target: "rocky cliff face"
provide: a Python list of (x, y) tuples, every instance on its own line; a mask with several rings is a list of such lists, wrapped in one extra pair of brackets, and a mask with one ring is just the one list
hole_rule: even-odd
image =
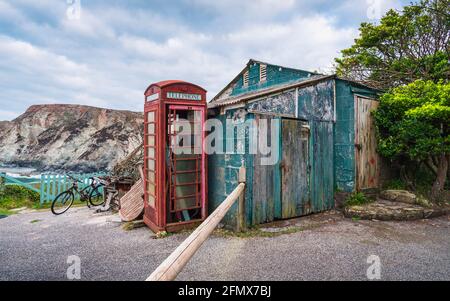
[(0, 122), (0, 163), (28, 167), (34, 167), (41, 171), (53, 171), (57, 170), (85, 172), (105, 170), (109, 170), (119, 161), (124, 158), (142, 143), (143, 131), (143, 113), (113, 110), (77, 105), (36, 105), (31, 107), (22, 115), (10, 122)]

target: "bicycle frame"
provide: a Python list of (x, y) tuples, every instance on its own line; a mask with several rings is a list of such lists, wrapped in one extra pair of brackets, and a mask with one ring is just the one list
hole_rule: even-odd
[(104, 185), (100, 183), (96, 185), (94, 185), (94, 181), (91, 181), (93, 182), (80, 190), (79, 187), (79, 183), (75, 181), (72, 184), (72, 185), (69, 190), (76, 193), (80, 196), (80, 200), (88, 202), (89, 197), (89, 193), (85, 191), (87, 191), (89, 189), (94, 189), (98, 187), (104, 186)]

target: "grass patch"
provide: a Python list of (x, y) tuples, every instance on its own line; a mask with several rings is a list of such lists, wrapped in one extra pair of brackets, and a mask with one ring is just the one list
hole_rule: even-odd
[[(14, 213), (10, 210), (25, 207), (31, 209), (51, 209), (51, 202), (48, 202), (41, 205), (40, 202), (40, 197), (39, 193), (18, 185), (0, 185), (0, 214), (5, 215), (10, 215)], [(72, 207), (78, 207), (86, 205), (86, 201), (75, 200)]]
[(294, 234), (302, 231), (309, 230), (320, 227), (320, 224), (310, 224), (312, 225), (300, 226), (291, 226), (281, 230), (272, 232), (263, 230), (259, 227), (256, 226), (248, 229), (242, 232), (236, 232), (224, 229), (215, 229), (214, 234), (219, 236), (226, 237), (248, 238), (259, 237), (265, 237), (269, 238), (276, 237), (283, 235)]
[(354, 206), (358, 206), (366, 204), (373, 202), (373, 201), (369, 199), (361, 192), (354, 192), (345, 200), (344, 205), (347, 207)]
[(38, 219), (30, 221), (31, 224), (33, 224), (43, 221), (41, 220)]
[[(41, 205), (38, 201), (38, 203), (34, 204), (32, 208), (35, 209), (50, 209), (51, 207), (52, 202), (48, 202)], [(71, 208), (75, 207), (79, 207), (86, 206), (86, 201), (74, 200), (74, 202)]]
[(10, 215), (15, 213), (10, 210), (24, 207), (29, 208), (34, 208), (38, 205), (40, 201), (40, 197), (38, 193), (21, 186), (15, 185), (0, 185), (0, 214), (5, 215)]
[(352, 219), (353, 222), (357, 222), (361, 220), (362, 219), (358, 216), (353, 216)]
[(122, 228), (123, 230), (128, 231), (129, 231), (140, 228), (145, 227), (145, 223), (141, 220), (137, 220), (139, 221), (132, 221), (123, 223)]
[(391, 180), (386, 183), (383, 188), (386, 190), (407, 190), (407, 186), (404, 181), (403, 181), (399, 179), (393, 179), (395, 180)]
[(0, 216), (3, 215), (3, 216), (7, 216), (15, 214), (15, 212), (11, 211), (6, 209), (0, 208)]
[(18, 185), (6, 185), (0, 188), (0, 208), (8, 210), (22, 207), (33, 208), (35, 204), (39, 204), (40, 200), (40, 197), (38, 193)]
[(134, 229), (134, 226), (132, 222), (126, 222), (122, 225), (122, 229), (126, 231), (130, 231)]

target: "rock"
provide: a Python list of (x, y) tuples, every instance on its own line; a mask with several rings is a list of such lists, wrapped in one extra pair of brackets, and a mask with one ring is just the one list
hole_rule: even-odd
[(399, 202), (385, 201), (381, 200), (370, 204), (359, 206), (353, 206), (345, 208), (344, 215), (349, 218), (359, 217), (360, 219), (369, 220), (394, 221), (406, 221), (432, 218), (444, 215), (449, 211), (445, 208), (425, 208), (418, 206)]
[(416, 195), (408, 191), (402, 190), (385, 190), (387, 191), (382, 191), (380, 194), (380, 198), (393, 202), (399, 202), (409, 204), (415, 204), (417, 199)]
[(15, 212), (19, 212), (29, 209), (26, 207), (21, 207), (19, 208), (12, 209), (9, 211)]
[(110, 170), (114, 165), (133, 151), (142, 143), (143, 131), (143, 114), (138, 112), (114, 110), (78, 105), (67, 105), (54, 104), (50, 105), (33, 105), (23, 114), (12, 121), (0, 123), (0, 163), (22, 167), (30, 167), (35, 168), (39, 171), (61, 171), (92, 172), (102, 170)]
[(416, 199), (416, 204), (422, 206), (422, 207), (431, 208), (433, 207), (432, 203), (428, 200), (422, 197), (418, 196)]

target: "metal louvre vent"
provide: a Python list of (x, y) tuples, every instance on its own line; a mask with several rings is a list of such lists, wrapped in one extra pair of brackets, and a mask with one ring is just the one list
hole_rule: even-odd
[(248, 70), (246, 71), (245, 72), (243, 76), (243, 84), (244, 86), (248, 86), (249, 82), (249, 72)]
[(260, 82), (262, 82), (266, 81), (267, 77), (267, 65), (263, 64), (262, 64), (260, 66)]

